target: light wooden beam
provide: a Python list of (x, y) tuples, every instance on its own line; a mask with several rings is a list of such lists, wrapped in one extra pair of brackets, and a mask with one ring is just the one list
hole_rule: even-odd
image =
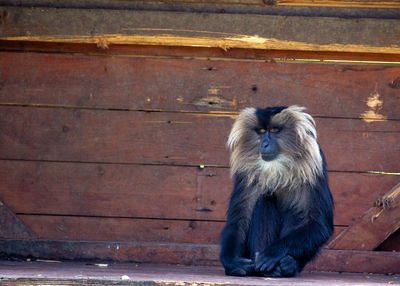
[(290, 17), (262, 15), (172, 12), (86, 9), (24, 8), (23, 7), (0, 7), (0, 40), (98, 44), (100, 48), (105, 49), (114, 44), (164, 45), (169, 46), (216, 47), (226, 50), (233, 48), (249, 48), (253, 49), (342, 52), (400, 54), (400, 26), (398, 20), (384, 19), (348, 19), (329, 17)]

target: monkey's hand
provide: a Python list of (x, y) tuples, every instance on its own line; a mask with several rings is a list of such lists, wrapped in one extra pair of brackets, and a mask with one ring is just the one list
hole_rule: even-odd
[(265, 273), (272, 272), (274, 269), (279, 263), (281, 259), (285, 257), (286, 253), (282, 248), (278, 247), (269, 247), (264, 251), (260, 253), (261, 252), (256, 252), (255, 257), (255, 271), (259, 272), (260, 273)]
[(290, 255), (282, 255), (274, 257), (270, 256), (271, 257), (265, 256), (265, 252), (260, 255), (260, 253), (256, 253), (256, 266), (255, 270), (263, 276), (270, 277), (291, 277), (295, 275), (299, 270), (299, 266), (297, 261)]
[(222, 260), (225, 270), (226, 275), (235, 276), (246, 276), (250, 275), (255, 272), (254, 271), (254, 261), (250, 259), (238, 257), (233, 257), (235, 258), (226, 258), (222, 259)]

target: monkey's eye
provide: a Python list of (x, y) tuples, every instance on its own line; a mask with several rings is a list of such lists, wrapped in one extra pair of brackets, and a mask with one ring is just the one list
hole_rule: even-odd
[(271, 133), (277, 133), (281, 131), (281, 128), (277, 127), (270, 127), (268, 131)]
[(257, 129), (256, 131), (258, 134), (262, 134), (266, 133), (267, 130), (263, 128), (259, 128), (261, 129)]

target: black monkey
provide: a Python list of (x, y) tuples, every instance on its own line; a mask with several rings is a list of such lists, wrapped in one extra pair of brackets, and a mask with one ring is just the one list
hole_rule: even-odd
[(255, 275), (275, 277), (288, 277), (296, 275), (317, 253), (322, 244), (326, 242), (333, 232), (333, 201), (328, 182), (325, 158), (318, 144), (314, 120), (310, 115), (304, 112), (305, 108), (296, 106), (274, 107), (262, 109), (248, 108), (244, 109), (234, 123), (227, 144), (231, 151), (230, 163), (234, 186), (227, 215), (227, 221), (222, 233), (220, 259), (225, 269), (225, 274), (238, 276)]

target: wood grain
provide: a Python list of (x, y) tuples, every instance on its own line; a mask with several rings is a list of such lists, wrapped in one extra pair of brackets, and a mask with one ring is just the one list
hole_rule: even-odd
[(18, 7), (2, 7), (0, 13), (5, 15), (2, 25), (1, 40), (13, 40), (74, 43), (96, 43), (99, 47), (106, 48), (112, 44), (130, 44), (186, 46), (218, 47), (226, 50), (230, 48), (249, 48), (291, 50), (388, 53), (395, 54), (400, 52), (400, 42), (394, 35), (398, 35), (400, 31), (396, 21), (391, 19), (350, 19), (330, 17), (290, 17), (263, 15), (201, 13), (146, 11), (122, 10), (80, 9), (28, 8)]
[[(138, 242), (173, 243), (212, 244), (219, 244), (221, 231), (224, 225), (224, 221), (211, 221), (181, 220), (123, 218), (101, 217), (93, 217), (38, 215), (19, 215), (18, 217), (36, 234), (38, 239), (51, 240), (76, 241), (115, 241)], [(342, 226), (336, 226), (331, 239), (333, 239), (346, 228)], [(6, 238), (19, 239), (20, 237), (15, 236)]]
[[(119, 111), (6, 107), (2, 106), (0, 111), (3, 115), (0, 119), (0, 157), (16, 159), (127, 163), (157, 163), (199, 166), (204, 165), (227, 166), (229, 155), (225, 145), (233, 120), (228, 116), (208, 114), (129, 112)], [(396, 157), (392, 155), (400, 152), (398, 141), (400, 121), (380, 121), (368, 123), (357, 119), (341, 119), (317, 118), (317, 128), (319, 135), (319, 141), (326, 155), (330, 170), (355, 171), (380, 171), (393, 172), (398, 170), (399, 163)]]
[(329, 244), (328, 247), (334, 249), (361, 250), (373, 250), (379, 246), (383, 242), (400, 227), (400, 184), (399, 184), (381, 198), (382, 205), (377, 205), (370, 208), (361, 216)]
[(400, 119), (400, 110), (392, 107), (399, 104), (400, 66), (385, 64), (375, 65), (296, 63), (267, 63), (263, 61), (241, 61), (221, 59), (207, 60), (203, 58), (191, 59), (151, 58), (151, 56), (139, 57), (110, 57), (56, 54), (3, 52), (0, 58), (0, 103), (15, 104), (48, 105), (91, 108), (176, 111), (225, 112), (237, 112), (248, 106), (299, 105), (306, 106), (312, 115), (335, 117), (358, 118), (368, 117), (367, 111), (371, 109), (367, 104), (376, 95), (381, 103), (374, 111), (387, 119)]
[(35, 239), (36, 237), (34, 233), (16, 216), (12, 210), (10, 210), (0, 199), (0, 239), (11, 239), (9, 238), (18, 239)]
[(372, 64), (395, 64), (400, 61), (400, 54), (388, 54), (351, 52), (323, 52), (303, 51), (289, 50), (291, 51), (279, 50), (245, 49), (233, 48), (226, 51), (219, 48), (189, 47), (180, 47), (137, 45), (112, 45), (105, 49), (101, 49), (95, 44), (54, 43), (48, 42), (14, 41), (0, 40), (0, 50), (3, 52), (19, 51), (39, 53), (51, 53), (80, 55), (126, 57), (141, 58), (164, 58), (203, 60), (256, 60), (268, 62), (286, 62), (309, 63), (314, 61), (316, 63), (341, 64), (345, 63)]
[(197, 221), (191, 220), (171, 220), (149, 219), (114, 218), (92, 217), (77, 217), (36, 215), (19, 215), (19, 218), (23, 221), (37, 234), (39, 239), (52, 240), (81, 241), (116, 241), (176, 243), (213, 244), (218, 244), (220, 235), (224, 222)]
[[(96, 259), (109, 260), (123, 262), (162, 263), (219, 266), (218, 255), (219, 249), (218, 245), (150, 243), (116, 242), (88, 242), (44, 241), (0, 240), (0, 252), (4, 252), (19, 256), (41, 257), (47, 259), (60, 259), (69, 260), (73, 259), (90, 260)], [(308, 265), (306, 269), (309, 270), (372, 273), (399, 273), (400, 253), (391, 252), (356, 251), (340, 250), (330, 250), (324, 249), (315, 261)]]
[[(202, 171), (195, 167), (147, 166), (69, 163), (34, 162), (14, 161), (0, 161), (0, 196), (17, 214), (39, 214), (107, 217), (124, 218), (153, 218), (195, 220), (224, 221), (232, 186), (227, 169), (205, 167)], [(397, 176), (390, 176), (371, 174), (343, 173), (333, 172), (329, 174), (330, 183), (335, 202), (335, 225), (349, 225), (362, 214), (398, 180)]]

